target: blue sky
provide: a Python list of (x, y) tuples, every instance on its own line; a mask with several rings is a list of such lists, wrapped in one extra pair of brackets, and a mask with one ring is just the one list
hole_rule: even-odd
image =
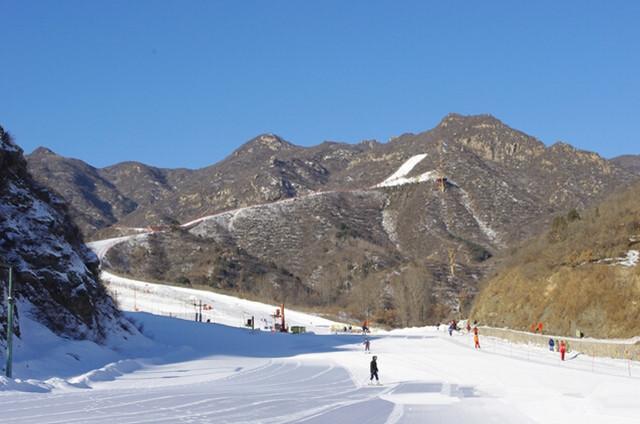
[(77, 157), (99, 167), (134, 159), (156, 166), (197, 168), (217, 162), (247, 140), (262, 132), (274, 132), (299, 145), (312, 145), (327, 140), (354, 142), (369, 138), (384, 141), (397, 134), (431, 129), (447, 112), (489, 113), (549, 144), (561, 140), (608, 157), (626, 153), (640, 154), (640, 2), (632, 1), (342, 1), (69, 1), (0, 1), (0, 122), (27, 152), (42, 144), (65, 156)]

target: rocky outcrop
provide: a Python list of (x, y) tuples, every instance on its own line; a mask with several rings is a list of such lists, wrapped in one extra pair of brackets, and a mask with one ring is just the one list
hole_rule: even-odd
[[(66, 205), (62, 199), (33, 180), (27, 169), (27, 165), (21, 150), (11, 139), (10, 135), (0, 126), (0, 257), (5, 266), (13, 266), (16, 298), (21, 306), (19, 312), (28, 314), (58, 334), (74, 338), (84, 338), (100, 342), (114, 331), (122, 331), (128, 327), (98, 279), (98, 261), (96, 256), (85, 246), (79, 229), (72, 221)], [(7, 269), (0, 269), (1, 281), (7, 282)], [(6, 337), (6, 327), (0, 328), (0, 337)], [(6, 322), (6, 310), (1, 309), (2, 321)], [(19, 331), (19, 319), (17, 325)]]

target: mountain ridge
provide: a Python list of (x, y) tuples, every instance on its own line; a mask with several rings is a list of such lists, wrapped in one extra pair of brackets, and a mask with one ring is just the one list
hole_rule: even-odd
[[(100, 177), (107, 179), (122, 196), (138, 206), (97, 235), (118, 235), (117, 227), (147, 227), (167, 233), (149, 236), (153, 246), (143, 243), (113, 248), (109, 262), (115, 272), (134, 275), (138, 278), (153, 275), (154, 281), (196, 281), (216, 287), (221, 281), (207, 276), (230, 275), (236, 287), (253, 287), (273, 300), (287, 295), (284, 291), (262, 290), (258, 286), (289, 287), (304, 295), (315, 306), (348, 308), (354, 317), (372, 314), (391, 325), (415, 325), (449, 316), (469, 307), (479, 283), (495, 266), (490, 258), (529, 237), (551, 223), (553, 215), (572, 208), (582, 209), (639, 178), (596, 154), (561, 144), (547, 147), (536, 138), (514, 129), (489, 115), (466, 117), (451, 113), (433, 129), (416, 134), (405, 134), (387, 143), (368, 142), (352, 144), (330, 142), (308, 147), (297, 146), (273, 134), (258, 135), (219, 163), (196, 170), (169, 170), (128, 163), (96, 171)], [(216, 264), (197, 254), (189, 256), (189, 266), (181, 267), (172, 259), (169, 266), (154, 270), (145, 258), (152, 247), (169, 258), (181, 257), (194, 236), (207, 245), (214, 246), (230, 260)], [(184, 229), (176, 225), (205, 216), (216, 216)], [(267, 269), (270, 262), (277, 267), (264, 278), (251, 270)], [(46, 163), (32, 166), (34, 175), (46, 170)], [(127, 260), (135, 250), (137, 260)], [(393, 177), (393, 184), (380, 184)], [(362, 293), (375, 293), (375, 299)]]

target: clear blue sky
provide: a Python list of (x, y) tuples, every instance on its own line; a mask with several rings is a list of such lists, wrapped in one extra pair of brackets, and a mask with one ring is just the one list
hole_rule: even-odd
[(69, 1), (0, 0), (0, 122), (27, 152), (41, 145), (100, 167), (129, 159), (165, 167), (202, 167), (221, 160), (242, 143), (262, 132), (274, 132), (296, 144), (311, 145), (327, 140), (354, 142), (369, 138), (383, 141), (402, 132), (417, 132), (431, 128), (448, 112), (487, 113), (550, 144), (559, 139), (608, 157), (640, 151), (640, 7), (639, 1), (353, 1), (159, 1)]

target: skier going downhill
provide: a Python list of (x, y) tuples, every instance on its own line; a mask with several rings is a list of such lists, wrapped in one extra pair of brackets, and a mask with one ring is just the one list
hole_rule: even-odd
[(377, 356), (373, 356), (372, 360), (370, 364), (370, 374), (371, 372), (370, 382), (372, 382), (374, 377), (375, 377), (377, 383), (379, 384), (378, 372), (377, 361)]

